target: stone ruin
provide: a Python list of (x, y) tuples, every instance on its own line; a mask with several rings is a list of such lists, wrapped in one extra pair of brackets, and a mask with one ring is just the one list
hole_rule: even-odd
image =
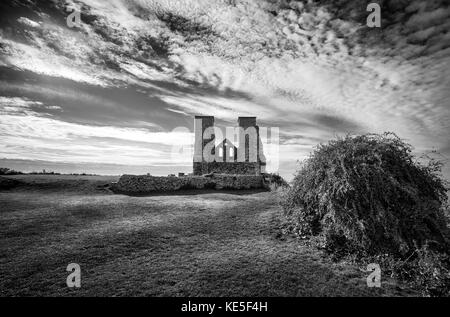
[[(221, 140), (216, 140), (218, 131), (221, 135), (219, 128), (215, 128), (213, 116), (195, 116), (195, 138), (194, 151), (193, 174), (198, 175), (213, 173), (240, 175), (261, 175), (265, 170), (266, 163), (262, 144), (259, 133), (259, 127), (256, 123), (256, 117), (238, 117), (238, 128), (227, 134), (229, 138), (225, 138), (216, 146), (207, 148), (208, 144), (214, 145)], [(230, 138), (237, 138), (238, 146), (234, 145), (229, 139)]]
[[(193, 164), (193, 175), (166, 176), (136, 175), (122, 175), (118, 183), (114, 183), (110, 188), (117, 193), (142, 194), (156, 192), (168, 192), (180, 190), (203, 189), (231, 189), (235, 190), (250, 189), (259, 189), (268, 187), (263, 176), (266, 163), (258, 127), (256, 123), (256, 117), (238, 117), (238, 127), (227, 129), (226, 138), (220, 138), (221, 130), (214, 126), (214, 116), (195, 116), (195, 138)], [(237, 140), (237, 146), (230, 139)]]

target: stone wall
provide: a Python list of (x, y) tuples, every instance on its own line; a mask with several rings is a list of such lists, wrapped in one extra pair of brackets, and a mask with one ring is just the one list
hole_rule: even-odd
[(175, 177), (162, 177), (146, 175), (123, 175), (117, 183), (112, 184), (111, 189), (117, 193), (136, 193), (167, 192), (180, 190), (197, 189), (253, 189), (264, 188), (264, 180), (262, 176), (252, 175), (234, 175), (214, 174), (210, 176), (197, 176)]
[(201, 175), (213, 173), (224, 174), (231, 174), (254, 175), (259, 175), (261, 172), (261, 168), (258, 162), (205, 162), (193, 162), (193, 169), (194, 175)]

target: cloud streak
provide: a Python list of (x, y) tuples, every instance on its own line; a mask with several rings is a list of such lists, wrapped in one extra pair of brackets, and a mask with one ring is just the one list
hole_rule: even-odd
[[(366, 1), (263, 1), (192, 1), (115, 0), (111, 1), (84, 0), (58, 2), (51, 8), (39, 6), (40, 1), (21, 6), (24, 15), (6, 19), (0, 34), (0, 61), (4, 66), (22, 73), (31, 72), (45, 78), (62, 78), (73, 82), (74, 92), (80, 94), (80, 108), (86, 113), (100, 113), (108, 103), (111, 109), (122, 108), (106, 92), (115, 89), (126, 92), (131, 105), (123, 104), (124, 109), (132, 109), (136, 116), (145, 116), (145, 120), (130, 120), (121, 125), (96, 114), (94, 122), (76, 122), (72, 104), (63, 102), (51, 104), (36, 91), (40, 88), (49, 90), (41, 83), (16, 82), (5, 97), (19, 98), (12, 93), (33, 86), (27, 97), (43, 105), (34, 104), (13, 115), (11, 105), (1, 114), (2, 132), (13, 143), (36, 132), (40, 141), (55, 142), (76, 134), (78, 140), (110, 137), (123, 146), (128, 142), (160, 143), (166, 146), (142, 153), (138, 145), (127, 149), (130, 153), (128, 161), (131, 165), (134, 151), (137, 165), (142, 163), (142, 155), (148, 155), (150, 163), (170, 157), (169, 147), (179, 138), (171, 136), (171, 128), (178, 126), (192, 127), (192, 116), (196, 114), (214, 114), (221, 124), (234, 124), (238, 115), (257, 115), (262, 125), (280, 127), (282, 159), (291, 162), (305, 157), (318, 142), (323, 142), (337, 134), (392, 131), (413, 144), (418, 151), (441, 149), (447, 154), (449, 148), (448, 133), (450, 126), (450, 66), (450, 9), (444, 1), (382, 2), (382, 29), (371, 29), (366, 26)], [(83, 23), (79, 28), (71, 29), (64, 24), (67, 6), (79, 8)], [(80, 161), (102, 159), (106, 156), (86, 154), (75, 158)], [(281, 171), (284, 175), (291, 174), (294, 168), (291, 163), (289, 169)], [(145, 102), (148, 97), (148, 108), (133, 106)], [(19, 29), (17, 35), (7, 31), (12, 27)], [(60, 107), (48, 111), (48, 116), (43, 109), (51, 106)], [(150, 132), (143, 128), (143, 122), (149, 122)], [(89, 152), (87, 148), (78, 148), (76, 152)], [(11, 12), (19, 8), (5, 7)]]

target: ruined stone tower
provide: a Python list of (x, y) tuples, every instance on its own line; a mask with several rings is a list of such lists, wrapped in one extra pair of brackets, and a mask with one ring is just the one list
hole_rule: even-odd
[[(194, 175), (201, 175), (210, 173), (235, 174), (260, 175), (264, 168), (265, 164), (265, 159), (262, 153), (262, 145), (259, 134), (259, 128), (256, 123), (256, 117), (238, 117), (238, 127), (232, 129), (233, 134), (230, 138), (228, 134), (229, 127), (225, 132), (220, 130), (214, 126), (214, 116), (195, 116), (195, 135), (194, 156), (193, 169)], [(238, 141), (238, 146), (232, 143), (236, 138)], [(215, 140), (221, 136), (221, 140)]]

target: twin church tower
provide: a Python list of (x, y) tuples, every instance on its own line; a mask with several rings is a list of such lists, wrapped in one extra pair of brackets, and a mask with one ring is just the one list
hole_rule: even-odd
[(228, 127), (224, 131), (214, 125), (214, 116), (195, 116), (194, 128), (195, 132), (195, 137), (193, 167), (193, 171), (194, 175), (200, 175), (212, 173), (229, 174), (236, 174), (259, 175), (265, 171), (266, 161), (263, 151), (263, 146), (260, 137), (259, 128), (256, 123), (256, 117), (238, 117), (238, 127)]

